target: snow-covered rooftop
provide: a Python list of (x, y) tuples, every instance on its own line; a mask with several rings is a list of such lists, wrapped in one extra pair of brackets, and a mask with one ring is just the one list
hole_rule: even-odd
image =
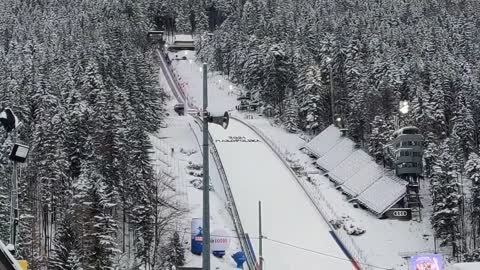
[(175, 36), (175, 41), (189, 42), (193, 42), (194, 40), (193, 41), (193, 36), (188, 34), (178, 34), (176, 35)]
[(319, 158), (316, 162), (321, 168), (327, 171), (330, 178), (339, 185), (345, 193), (355, 198), (363, 205), (379, 216), (405, 196), (407, 182), (392, 175), (379, 165), (366, 153), (362, 150), (355, 150), (355, 143), (346, 137), (342, 137), (339, 129), (335, 126), (331, 125), (308, 143), (304, 147)]
[(357, 200), (362, 204), (366, 206), (377, 215), (381, 215), (401, 199), (402, 199), (406, 192), (406, 182), (393, 176), (388, 175), (384, 175), (357, 197)]
[(314, 138), (308, 143), (303, 147), (305, 148), (318, 158), (322, 157), (326, 153), (332, 149), (338, 143), (339, 143), (342, 138), (339, 129), (332, 125), (330, 126)]
[(348, 180), (342, 185), (342, 189), (348, 194), (352, 196), (357, 196), (363, 192), (379, 179), (384, 173), (381, 167), (375, 163), (371, 163), (366, 165)]
[(351, 155), (354, 151), (354, 143), (344, 136), (337, 144), (320, 158), (317, 160), (317, 164), (322, 168), (328, 171), (332, 170), (336, 167), (343, 161)]
[(329, 176), (332, 180), (338, 184), (343, 184), (355, 174), (362, 168), (363, 168), (366, 163), (372, 162), (372, 158), (368, 154), (362, 150), (358, 149), (349, 156), (329, 172)]

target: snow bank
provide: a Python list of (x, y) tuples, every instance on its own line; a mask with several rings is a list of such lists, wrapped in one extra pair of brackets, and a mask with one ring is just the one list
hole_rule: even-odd
[(472, 262), (470, 263), (458, 263), (446, 268), (446, 270), (479, 270), (480, 268), (480, 262)]

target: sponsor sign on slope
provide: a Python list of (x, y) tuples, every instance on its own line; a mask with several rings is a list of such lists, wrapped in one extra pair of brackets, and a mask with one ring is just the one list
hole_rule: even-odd
[(213, 255), (220, 258), (224, 256), (227, 249), (228, 249), (230, 242), (230, 237), (229, 239), (227, 232), (224, 230), (220, 229), (218, 230), (214, 230), (211, 234), (211, 244)]
[(412, 212), (410, 208), (390, 208), (385, 214), (388, 218), (400, 220), (411, 220), (412, 218)]
[(202, 253), (203, 243), (203, 236), (202, 219), (200, 218), (192, 218), (191, 227), (191, 252), (194, 254), (199, 255)]
[(247, 138), (243, 136), (229, 136), (225, 139), (216, 139), (215, 141), (216, 143), (225, 142), (260, 142), (260, 140), (255, 138), (256, 139), (251, 138)]

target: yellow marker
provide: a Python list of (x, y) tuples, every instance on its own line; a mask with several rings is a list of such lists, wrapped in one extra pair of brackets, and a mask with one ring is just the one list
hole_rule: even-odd
[(19, 260), (18, 262), (22, 269), (23, 270), (27, 270), (28, 268), (28, 262), (25, 260)]

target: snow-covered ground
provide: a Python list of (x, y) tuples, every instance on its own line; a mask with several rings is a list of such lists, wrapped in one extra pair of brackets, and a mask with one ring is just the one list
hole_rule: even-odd
[[(201, 136), (192, 131), (198, 132), (198, 128), (190, 116), (179, 116), (173, 111), (173, 107), (177, 102), (172, 95), (170, 100), (167, 105), (169, 115), (166, 119), (166, 127), (161, 129), (158, 133), (151, 136), (155, 151), (152, 155), (153, 163), (158, 171), (173, 177), (173, 184), (179, 205), (189, 210), (179, 222), (176, 227), (184, 241), (186, 252), (186, 266), (195, 267), (201, 267), (202, 261), (201, 256), (193, 255), (190, 251), (190, 223), (192, 218), (202, 218), (202, 191), (194, 186), (195, 181), (190, 180), (202, 178), (189, 175), (190, 170), (187, 167), (190, 162), (202, 165), (202, 156), (196, 136)], [(212, 256), (211, 263), (212, 269), (224, 270), (231, 269), (235, 269), (236, 264), (230, 256), (239, 251), (240, 251), (240, 245), (235, 232), (233, 224), (227, 211), (225, 205), (225, 200), (215, 163), (211, 159), (210, 164), (210, 176), (214, 190), (210, 194), (211, 232), (219, 229), (227, 232), (227, 236), (230, 240), (230, 246), (222, 260)], [(160, 80), (162, 87), (167, 90), (169, 89), (164, 76), (160, 73)], [(201, 143), (201, 137), (197, 138)], [(170, 151), (173, 147), (174, 152)]]
[(476, 270), (480, 269), (480, 262), (474, 262), (472, 263), (461, 263), (455, 264), (445, 269), (450, 270)]
[[(211, 126), (211, 132), (214, 139), (224, 140), (230, 140), (232, 135), (238, 137), (239, 142), (222, 143), (218, 141), (217, 146), (229, 180), (245, 231), (251, 235), (258, 235), (257, 205), (258, 199), (264, 201), (265, 215), (264, 220), (265, 234), (272, 240), (265, 240), (265, 249), (266, 267), (274, 269), (315, 269), (320, 266), (335, 269), (353, 269), (352, 265), (330, 234), (328, 225), (310, 202), (283, 164), (263, 142), (243, 142), (243, 137), (247, 140), (255, 140), (253, 132), (238, 122), (232, 121), (227, 131), (215, 126)], [(187, 59), (194, 56), (189, 52), (179, 52), (170, 55), (170, 59), (178, 59), (186, 55), (187, 60), (174, 60), (172, 64), (179, 74), (189, 74), (187, 80), (181, 75), (177, 77), (184, 90), (188, 95), (191, 102), (201, 106), (202, 90), (201, 69), (193, 69), (194, 63)], [(209, 83), (209, 111), (231, 111), (237, 103), (235, 89), (219, 75), (213, 75)], [(252, 185), (263, 179), (263, 185), (259, 186), (258, 193), (253, 192), (258, 189)], [(278, 195), (272, 194), (272, 188), (278, 185)], [(254, 241), (254, 248), (258, 257), (258, 241)], [(281, 241), (297, 247), (288, 246), (273, 241)], [(271, 164), (266, 166), (260, 165), (258, 161)], [(228, 146), (238, 149), (233, 152)], [(248, 148), (253, 145), (253, 149)]]
[[(178, 76), (177, 78), (188, 98), (192, 103), (196, 104), (198, 108), (202, 108), (203, 104), (203, 94), (202, 65), (195, 62), (194, 52), (190, 51), (180, 51), (176, 53), (169, 52), (169, 56), (172, 61), (172, 66)], [(238, 102), (236, 98), (240, 91), (220, 74), (209, 72), (208, 89), (208, 95), (209, 99), (208, 108), (210, 112), (221, 112), (234, 110)], [(186, 56), (186, 60), (174, 60), (182, 58)]]
[[(430, 211), (427, 186), (422, 186), (423, 197), (422, 201), (426, 207), (422, 212), (424, 219), (421, 223), (413, 221), (380, 220), (365, 210), (353, 207), (351, 203), (347, 202), (344, 196), (334, 188), (327, 178), (318, 174), (310, 174), (316, 185), (315, 190), (319, 192), (334, 209), (337, 217), (366, 230), (362, 236), (352, 236), (353, 243), (359, 248), (370, 264), (384, 268), (406, 269), (407, 263), (402, 254), (428, 253), (434, 251), (432, 232), (429, 222)], [(314, 161), (305, 154), (298, 150), (306, 142), (297, 134), (292, 134), (285, 131), (280, 127), (273, 126), (270, 121), (255, 114), (251, 114), (254, 119), (243, 119), (255, 126), (265, 134), (293, 160), (297, 159), (299, 164), (305, 167), (306, 171), (312, 173), (319, 172), (310, 164)], [(202, 87), (200, 68), (201, 64), (195, 62), (195, 57), (191, 52), (177, 52), (179, 56), (186, 56), (188, 60), (173, 61), (172, 65), (194, 103), (201, 105)], [(230, 84), (226, 78), (218, 74), (209, 73), (209, 110), (232, 110), (237, 103), (236, 96), (231, 93), (230, 88), (237, 93), (242, 88)], [(236, 157), (235, 151), (250, 147), (243, 143), (238, 143), (240, 149), (236, 149), (235, 143), (224, 143), (220, 145), (224, 162), (233, 162), (228, 159), (235, 159), (238, 163), (243, 162), (242, 157)], [(258, 166), (253, 168), (248, 167), (238, 172), (241, 176), (253, 169), (262, 168), (264, 160), (254, 155), (245, 157), (247, 164), (253, 163)], [(257, 202), (253, 201), (247, 210), (241, 210), (244, 206), (238, 206), (240, 213), (247, 211), (252, 217), (256, 215)], [(222, 133), (216, 126), (210, 129), (218, 136), (237, 136), (233, 133)], [(270, 191), (273, 197), (276, 190), (276, 183), (272, 182)], [(257, 180), (252, 183), (258, 184), (258, 180), (249, 178), (245, 175), (243, 181)], [(229, 132), (238, 125), (233, 122)], [(232, 188), (234, 193), (239, 192), (234, 189), (237, 184), (233, 183)], [(255, 187), (251, 187), (248, 192), (254, 192)], [(302, 242), (294, 241), (298, 245), (303, 246)], [(245, 115), (232, 112), (243, 118)], [(232, 178), (238, 177), (232, 173)], [(287, 220), (291, 217), (284, 215)], [(252, 196), (250, 200), (256, 200)], [(282, 256), (275, 254), (277, 258)], [(174, 58), (175, 54), (169, 55)], [(268, 231), (264, 234), (268, 236)]]
[[(396, 269), (402, 269), (406, 267), (406, 260), (400, 256), (406, 254), (425, 253), (429, 253), (434, 252), (432, 231), (429, 222), (430, 211), (429, 202), (425, 200), (423, 202), (427, 208), (421, 210), (424, 218), (421, 224), (415, 221), (381, 220), (366, 210), (355, 208), (346, 199), (325, 176), (318, 174), (309, 174), (319, 188), (314, 190), (319, 193), (332, 205), (335, 211), (334, 215), (339, 219), (346, 216), (354, 225), (367, 230), (363, 235), (350, 237), (359, 248), (370, 264), (386, 268), (393, 267)], [(253, 119), (245, 119), (246, 122), (250, 123), (258, 128), (278, 146), (283, 149), (290, 156), (292, 160), (296, 160), (308, 172), (313, 173), (317, 171), (312, 164), (313, 160), (298, 149), (305, 143), (298, 135), (289, 133), (280, 127), (273, 126), (267, 119), (257, 117)], [(428, 191), (426, 186), (422, 185), (421, 189), (424, 194), (424, 199), (428, 199), (426, 195)]]
[[(263, 233), (267, 238), (264, 242), (263, 247), (266, 269), (353, 269), (352, 265), (335, 241), (329, 232), (329, 227), (295, 181), (288, 170), (265, 143), (251, 129), (236, 121), (231, 121), (227, 131), (216, 125), (210, 125), (210, 131), (215, 142), (227, 175), (245, 232), (258, 237), (258, 201), (262, 201), (262, 227)], [(258, 239), (252, 244), (258, 257)], [(276, 241), (287, 243), (282, 244)]]

